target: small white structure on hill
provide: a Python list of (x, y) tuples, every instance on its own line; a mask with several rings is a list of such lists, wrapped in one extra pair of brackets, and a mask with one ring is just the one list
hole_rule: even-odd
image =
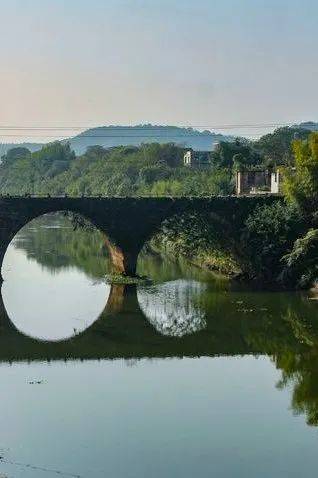
[(210, 166), (210, 153), (207, 151), (195, 151), (192, 149), (190, 149), (185, 152), (183, 159), (184, 166), (195, 168), (202, 169), (206, 168)]
[(271, 173), (271, 192), (272, 194), (276, 194), (280, 193), (281, 174), (279, 169), (275, 170), (277, 171)]

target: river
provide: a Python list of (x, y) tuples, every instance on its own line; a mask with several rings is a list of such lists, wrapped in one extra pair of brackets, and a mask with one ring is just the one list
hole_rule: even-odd
[(0, 306), (0, 476), (9, 478), (70, 477), (159, 478), (163, 477), (202, 478), (213, 476), (220, 478), (315, 477), (318, 467), (318, 300), (309, 293), (256, 292), (231, 285), (225, 280), (191, 266), (147, 253), (140, 255), (138, 273), (152, 278), (152, 282), (139, 285), (110, 284), (107, 279), (110, 267), (102, 236), (96, 231), (75, 229), (68, 218), (59, 214), (42, 217), (25, 226), (12, 241), (5, 256)]

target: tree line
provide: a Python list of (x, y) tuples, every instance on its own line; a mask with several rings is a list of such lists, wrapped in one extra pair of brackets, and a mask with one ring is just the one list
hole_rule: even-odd
[(297, 136), (302, 139), (308, 138), (309, 130), (294, 128), (281, 128), (257, 141), (252, 142), (241, 137), (231, 142), (221, 142), (209, 156), (207, 167), (203, 170), (196, 168), (186, 168), (183, 163), (184, 149), (173, 144), (146, 144), (139, 146), (121, 146), (106, 149), (100, 146), (89, 146), (84, 154), (76, 156), (68, 143), (55, 142), (44, 145), (40, 151), (31, 153), (27, 148), (17, 147), (10, 150), (1, 158), (0, 171), (0, 194), (37, 194), (104, 195), (154, 195), (195, 196), (219, 194), (232, 194), (234, 190), (234, 176), (237, 169), (267, 168), (279, 165), (288, 165), (293, 164), (292, 140)]

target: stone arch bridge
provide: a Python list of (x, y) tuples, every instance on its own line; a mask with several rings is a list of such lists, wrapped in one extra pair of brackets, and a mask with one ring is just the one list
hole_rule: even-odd
[(269, 204), (278, 199), (274, 196), (242, 197), (231, 196), (225, 197), (178, 198), (166, 197), (151, 198), (141, 197), (48, 197), (0, 197), (0, 267), (7, 248), (13, 238), (22, 227), (32, 220), (44, 214), (61, 211), (68, 211), (79, 214), (88, 220), (105, 235), (105, 240), (109, 250), (114, 270), (119, 273), (130, 275), (135, 275), (138, 255), (146, 241), (150, 239), (159, 229), (164, 220), (175, 216), (177, 221), (180, 216), (187, 212), (208, 214), (209, 220), (217, 222), (223, 233), (225, 241), (231, 239), (234, 244), (238, 239), (247, 217), (258, 205)]

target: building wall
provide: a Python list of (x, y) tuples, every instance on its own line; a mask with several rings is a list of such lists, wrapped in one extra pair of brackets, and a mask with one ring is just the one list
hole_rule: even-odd
[(236, 195), (249, 194), (259, 194), (267, 192), (271, 192), (271, 184), (272, 178), (270, 174), (266, 169), (262, 171), (238, 171), (236, 174)]
[(278, 194), (280, 191), (280, 187), (281, 177), (280, 172), (278, 169), (277, 171), (272, 173), (271, 176), (271, 193), (274, 194)]
[(187, 151), (184, 155), (184, 165), (187, 166), (191, 166), (192, 158), (192, 151)]
[(183, 159), (184, 166), (195, 168), (202, 169), (209, 167), (210, 163), (209, 162), (209, 153), (204, 151), (199, 151), (189, 150), (185, 152)]

